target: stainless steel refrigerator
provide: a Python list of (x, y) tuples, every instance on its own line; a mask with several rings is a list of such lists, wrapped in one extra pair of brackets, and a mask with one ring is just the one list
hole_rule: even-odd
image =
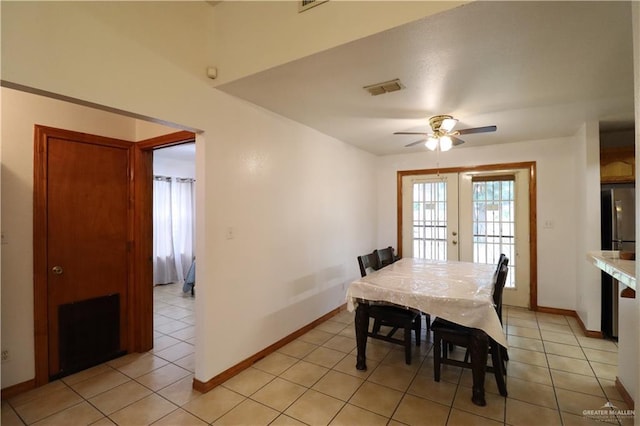
[[(603, 250), (615, 250), (635, 252), (635, 189), (633, 185), (613, 185), (601, 187), (601, 241)], [(618, 330), (618, 281), (603, 272), (602, 277), (602, 331), (605, 336), (617, 338)]]

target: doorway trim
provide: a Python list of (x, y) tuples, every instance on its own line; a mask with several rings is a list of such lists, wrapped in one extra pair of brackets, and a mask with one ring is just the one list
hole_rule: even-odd
[[(48, 303), (47, 226), (47, 210), (48, 202), (47, 187), (48, 183), (47, 154), (48, 138), (66, 139), (91, 144), (126, 148), (129, 152), (129, 176), (131, 169), (131, 155), (133, 143), (128, 141), (39, 125), (34, 125), (34, 173), (33, 204), (33, 275), (34, 297), (34, 336), (35, 386), (40, 386), (49, 382), (50, 373), (49, 368), (49, 360)], [(128, 282), (127, 289), (127, 298), (131, 297), (130, 291), (133, 285), (132, 280), (133, 274), (132, 263), (128, 260), (127, 273)], [(127, 234), (128, 244), (131, 244), (133, 209), (129, 207), (127, 215), (128, 229)], [(131, 333), (128, 333), (125, 348), (129, 352), (132, 346)], [(132, 304), (127, 304), (127, 318), (131, 320)], [(130, 182), (128, 192), (131, 200), (133, 186)]]
[(132, 339), (134, 343), (133, 350), (137, 352), (144, 352), (153, 349), (153, 150), (178, 145), (185, 143), (195, 142), (195, 133), (188, 131), (179, 131), (135, 143), (132, 151), (134, 176), (134, 214), (133, 223), (134, 241), (133, 252), (134, 276), (134, 285), (132, 289), (133, 320), (134, 326)]
[(494, 164), (487, 165), (431, 169), (409, 170), (397, 171), (397, 239), (398, 255), (402, 257), (402, 216), (403, 212), (402, 203), (403, 196), (402, 189), (402, 181), (405, 176), (434, 174), (443, 173), (455, 173), (474, 172), (497, 171), (509, 169), (529, 169), (529, 230), (530, 236), (529, 240), (530, 260), (530, 280), (529, 309), (534, 310), (538, 310), (537, 297), (537, 208), (536, 199), (537, 195), (536, 170), (536, 161), (532, 162), (525, 162)]
[(34, 129), (33, 245), (34, 327), (34, 357), (35, 377), (32, 384), (36, 387), (49, 383), (47, 260), (47, 222), (46, 218), (47, 198), (47, 138), (52, 137), (64, 139), (72, 138), (79, 141), (122, 147), (124, 143), (129, 145), (129, 174), (130, 178), (129, 197), (132, 206), (128, 214), (128, 244), (130, 248), (128, 259), (128, 286), (127, 291), (129, 300), (127, 313), (128, 325), (126, 351), (131, 352), (144, 352), (153, 348), (153, 291), (152, 250), (153, 232), (152, 205), (153, 149), (195, 141), (195, 132), (181, 131), (161, 136), (136, 143), (111, 138), (44, 126), (35, 124)]

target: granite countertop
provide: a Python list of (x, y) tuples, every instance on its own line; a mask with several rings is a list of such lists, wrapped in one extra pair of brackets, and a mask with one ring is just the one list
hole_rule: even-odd
[(636, 290), (635, 266), (635, 260), (624, 260), (619, 258), (619, 251), (594, 251), (588, 253), (587, 258), (592, 261), (595, 266), (610, 275), (621, 283), (635, 290)]

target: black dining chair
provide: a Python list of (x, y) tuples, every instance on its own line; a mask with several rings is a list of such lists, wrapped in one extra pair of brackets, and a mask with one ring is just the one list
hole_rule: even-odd
[(376, 257), (373, 253), (363, 255), (357, 257), (360, 270), (361, 278), (376, 270), (380, 269), (379, 264)]
[(377, 249), (373, 252), (377, 259), (378, 264), (382, 267), (384, 267), (395, 262), (397, 258), (394, 254), (394, 249), (390, 246), (383, 249)]
[[(473, 329), (458, 324), (441, 318), (436, 318), (431, 326), (434, 337), (434, 347), (433, 351), (434, 363), (434, 381), (440, 382), (441, 364), (444, 364), (467, 368), (472, 368), (471, 364), (468, 360), (468, 352), (465, 354), (464, 361), (457, 360), (449, 357), (449, 345), (461, 346), (467, 350), (470, 346)], [(500, 394), (507, 397), (507, 391), (505, 379), (506, 371), (504, 363), (502, 346), (489, 337), (488, 349), (491, 356), (491, 366), (486, 365), (486, 371), (494, 373)], [(505, 284), (508, 271), (508, 260), (505, 255), (505, 260), (501, 262), (499, 269), (494, 276), (494, 288), (493, 293), (494, 303), (497, 309), (501, 304), (502, 295)]]
[[(502, 317), (502, 293), (504, 289), (504, 285), (499, 291), (497, 296), (494, 290), (494, 302), (499, 319), (501, 324), (503, 324)], [(496, 271), (494, 276), (497, 276), (500, 270), (503, 265), (508, 266), (509, 259), (504, 253), (500, 254), (500, 255)], [(506, 372), (506, 365), (505, 361), (509, 360), (507, 348), (500, 346), (500, 349), (502, 353), (502, 358), (504, 367)]]
[[(367, 333), (368, 337), (402, 345), (405, 349), (405, 360), (406, 364), (411, 364), (412, 353), (411, 336), (412, 329), (415, 333), (416, 346), (419, 346), (421, 342), (421, 316), (418, 310), (383, 304), (371, 304), (368, 310), (368, 314), (374, 321), (371, 331)], [(372, 271), (381, 269), (376, 253), (375, 252), (357, 257), (362, 278)], [(403, 329), (403, 339), (394, 337), (394, 335), (399, 329)], [(391, 330), (385, 333), (381, 331), (383, 327), (387, 327)]]
[[(493, 298), (496, 311), (501, 324), (503, 324), (502, 319), (502, 294), (504, 287), (502, 289), (495, 289), (494, 290)], [(496, 269), (493, 276), (493, 280), (494, 284), (500, 270), (503, 264), (508, 266), (509, 261), (508, 257), (503, 253), (501, 253), (498, 261)], [(503, 361), (508, 361), (508, 354), (506, 348), (502, 347), (502, 353)], [(469, 354), (468, 349), (465, 355), (465, 362), (467, 361)], [(449, 350), (453, 350), (454, 345), (450, 343), (449, 346)], [(495, 293), (496, 290), (499, 292)], [(506, 370), (506, 363), (505, 368)]]
[[(497, 264), (496, 270), (494, 274), (497, 275), (501, 269), (502, 265), (507, 265), (508, 267), (509, 260), (507, 256), (503, 253), (501, 253)], [(496, 310), (501, 323), (502, 323), (502, 300), (501, 293), (499, 299), (500, 305), (496, 306)], [(495, 301), (495, 295), (494, 297), (494, 303)]]
[[(395, 255), (393, 247), (389, 246), (389, 247), (381, 249), (377, 249), (373, 252), (377, 259), (379, 267), (384, 267), (397, 261), (399, 257)], [(424, 316), (426, 325), (427, 332), (429, 332), (431, 327), (431, 316), (427, 313), (421, 312), (421, 315)]]

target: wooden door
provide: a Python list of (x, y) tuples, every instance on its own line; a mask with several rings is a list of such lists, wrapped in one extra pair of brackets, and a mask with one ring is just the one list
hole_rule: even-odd
[(119, 351), (128, 347), (128, 297), (130, 234), (130, 149), (133, 143), (66, 131), (50, 131), (49, 137), (37, 139), (37, 148), (40, 152), (40, 182), (35, 183), (44, 186), (44, 195), (45, 235), (46, 239), (43, 268), (46, 285), (48, 368), (49, 377), (66, 374), (61, 370), (59, 315), (60, 307), (73, 303), (95, 299), (111, 295), (119, 295)]

